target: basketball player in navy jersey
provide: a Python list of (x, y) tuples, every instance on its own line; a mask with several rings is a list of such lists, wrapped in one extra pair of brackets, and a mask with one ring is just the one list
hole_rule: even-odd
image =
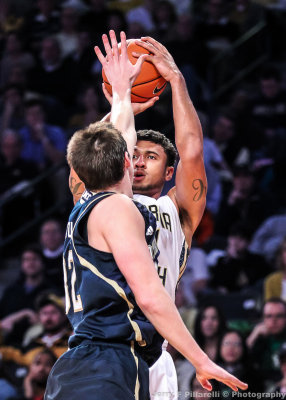
[[(200, 220), (205, 207), (206, 195), (206, 180), (203, 161), (203, 143), (201, 127), (197, 114), (189, 97), (183, 77), (167, 49), (152, 38), (144, 38), (137, 43), (148, 49), (152, 54), (149, 58), (166, 80), (170, 82), (173, 96), (173, 109), (177, 147), (179, 151), (180, 157), (176, 179), (176, 186), (166, 196), (160, 197), (165, 182), (172, 178), (177, 154), (175, 147), (163, 134), (150, 130), (137, 132), (137, 143), (134, 153), (134, 177), (133, 190), (135, 199), (148, 207), (156, 218), (157, 222), (156, 238), (160, 252), (157, 269), (162, 282), (172, 299), (175, 300), (175, 292), (178, 282), (184, 271), (187, 258), (188, 248), (191, 244), (192, 236)], [(170, 399), (178, 399), (178, 389), (176, 371), (172, 358), (166, 350), (167, 342), (164, 342), (162, 355), (150, 370), (150, 393), (152, 399), (158, 399), (162, 393), (167, 393)], [(79, 199), (84, 187), (72, 170), (70, 180), (75, 203)], [(155, 98), (147, 103), (133, 104), (133, 110), (137, 113), (154, 104)], [(131, 145), (134, 139), (126, 132), (122, 131), (125, 139)], [(112, 105), (112, 98), (103, 87), (104, 93), (108, 100)]]
[[(151, 364), (158, 354), (158, 338), (151, 330), (147, 320), (141, 316), (136, 319), (140, 312), (138, 306), (160, 334), (164, 337), (194, 365), (197, 371), (197, 378), (204, 387), (211, 391), (211, 385), (207, 379), (216, 379), (230, 386), (233, 390), (246, 389), (247, 385), (241, 382), (212, 362), (198, 346), (184, 325), (171, 298), (161, 283), (146, 245), (154, 227), (145, 215), (145, 223), (131, 200), (121, 194), (132, 195), (131, 185), (130, 160), (125, 152), (124, 175), (120, 181), (112, 181), (112, 185), (96, 187), (106, 169), (110, 167), (116, 153), (106, 144), (109, 156), (102, 157), (101, 152), (94, 156), (94, 162), (98, 168), (89, 169), (90, 163), (84, 154), (93, 149), (92, 138), (84, 134), (78, 141), (74, 140), (69, 147), (68, 156), (70, 164), (89, 190), (85, 191), (71, 214), (79, 215), (79, 221), (69, 226), (67, 248), (73, 245), (72, 253), (67, 258), (66, 279), (72, 301), (67, 304), (73, 303), (73, 314), (75, 329), (75, 337), (70, 344), (80, 346), (84, 337), (84, 346), (91, 345), (90, 339), (97, 342), (89, 352), (96, 351), (102, 336), (109, 338), (107, 346), (109, 351), (114, 342), (135, 342), (130, 352), (136, 356), (136, 374), (132, 373), (132, 365), (126, 354), (120, 359), (116, 354), (114, 363), (126, 363), (126, 368), (135, 379), (127, 382), (120, 367), (112, 369), (112, 374), (106, 374), (108, 361), (100, 364), (104, 371), (98, 378), (94, 377), (94, 384), (99, 389), (98, 379), (103, 379), (101, 385), (104, 391), (98, 398), (120, 398), (129, 399), (131, 392), (137, 398), (148, 399), (149, 395), (142, 389), (149, 377), (144, 368), (144, 359)], [(114, 32), (111, 32), (112, 51), (105, 37), (103, 38), (107, 55), (105, 58), (97, 48), (96, 52), (113, 87), (113, 100), (111, 118), (114, 112), (118, 97), (116, 89), (116, 79), (124, 71), (122, 58), (127, 52), (122, 50), (122, 56), (118, 56)], [(93, 301), (83, 301), (86, 291), (94, 295)], [(113, 63), (117, 66), (118, 72), (112, 75), (110, 69)], [(97, 143), (98, 137), (92, 128), (86, 128), (89, 134), (94, 133)], [(137, 394), (139, 378), (142, 393)], [(117, 171), (122, 169), (114, 166), (114, 173), (118, 178)], [(129, 385), (124, 396), (122, 392), (125, 385)], [(84, 288), (84, 272), (86, 273), (87, 282)], [(123, 50), (127, 46), (121, 36)], [(134, 127), (134, 121), (130, 116), (128, 120)], [(100, 189), (105, 191), (100, 194), (93, 191)], [(123, 307), (124, 299), (130, 309)], [(112, 362), (110, 358), (103, 355), (103, 359)], [(81, 266), (81, 280), (77, 278)], [(78, 362), (78, 371), (84, 365)], [(126, 118), (126, 114), (119, 114), (122, 119)], [(76, 397), (81, 397), (82, 387)], [(131, 319), (128, 326), (127, 314)], [(118, 320), (122, 321), (122, 326), (118, 324)], [(105, 350), (101, 345), (101, 354)], [(120, 76), (121, 85), (124, 79)], [(72, 281), (69, 285), (69, 274)], [(117, 194), (109, 194), (113, 190)], [(79, 313), (75, 318), (75, 310)], [(82, 154), (81, 148), (86, 149)], [(78, 286), (74, 285), (78, 279)]]

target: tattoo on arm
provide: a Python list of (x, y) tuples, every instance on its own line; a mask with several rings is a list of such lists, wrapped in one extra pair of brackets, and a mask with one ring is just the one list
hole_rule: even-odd
[(196, 202), (200, 200), (205, 192), (206, 192), (206, 187), (201, 179), (194, 179), (192, 183), (192, 186), (196, 193), (195, 194), (193, 198), (193, 201), (197, 201)]

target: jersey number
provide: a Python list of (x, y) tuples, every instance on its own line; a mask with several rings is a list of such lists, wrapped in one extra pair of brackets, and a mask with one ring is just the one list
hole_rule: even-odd
[[(76, 295), (75, 290), (76, 277), (76, 273), (74, 265), (72, 252), (71, 249), (68, 253), (68, 270), (72, 270), (71, 277), (71, 296), (73, 307), (74, 312), (78, 312), (83, 310), (81, 298), (80, 294)], [(68, 313), (70, 309), (71, 303), (68, 287), (68, 279), (65, 260), (64, 261), (64, 284), (65, 288), (66, 306), (66, 313)]]

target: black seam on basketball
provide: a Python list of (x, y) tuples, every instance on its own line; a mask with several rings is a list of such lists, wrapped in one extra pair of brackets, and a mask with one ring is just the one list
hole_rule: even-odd
[[(149, 100), (149, 97), (139, 96), (141, 95), (136, 94), (131, 91), (131, 94), (134, 96), (144, 99)], [(110, 83), (105, 81), (103, 82), (111, 87)]]
[(155, 78), (151, 80), (139, 83), (135, 85), (133, 83), (132, 87), (135, 87), (140, 85), (144, 85), (144, 84), (152, 82), (160, 78), (162, 76), (160, 75)]
[[(160, 78), (161, 77), (159, 74), (159, 76), (151, 80), (139, 83), (135, 85), (132, 85), (132, 87), (135, 87), (146, 84), (146, 83), (150, 83)], [(109, 82), (105, 81), (103, 81), (104, 83), (111, 86)]]

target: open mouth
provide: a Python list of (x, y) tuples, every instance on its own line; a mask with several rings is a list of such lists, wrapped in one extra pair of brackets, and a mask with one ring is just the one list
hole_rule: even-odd
[(139, 171), (135, 171), (134, 174), (134, 181), (138, 181), (136, 182), (143, 180), (145, 176), (144, 172)]

